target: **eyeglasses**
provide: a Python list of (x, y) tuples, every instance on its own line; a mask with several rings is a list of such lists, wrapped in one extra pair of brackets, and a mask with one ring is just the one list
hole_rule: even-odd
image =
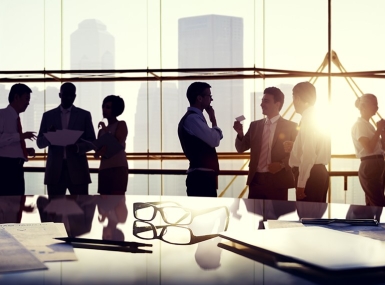
[[(155, 217), (158, 211), (162, 217), (164, 222), (171, 225), (187, 225), (191, 224), (195, 217), (219, 210), (223, 209), (226, 213), (226, 223), (225, 230), (227, 230), (229, 219), (229, 212), (227, 207), (223, 206), (210, 208), (206, 209), (198, 210), (181, 207), (178, 203), (172, 202), (159, 202), (145, 203), (139, 202), (133, 204), (134, 212), (134, 217), (139, 220), (144, 221), (152, 221)], [(170, 204), (166, 206), (156, 206), (160, 204)]]
[[(133, 235), (138, 238), (146, 240), (159, 239), (167, 243), (177, 245), (188, 245), (193, 244), (207, 240), (218, 236), (218, 234), (212, 234), (199, 236), (195, 236), (190, 228), (181, 226), (174, 225), (154, 226), (152, 223), (136, 220), (133, 225)], [(157, 233), (160, 228), (160, 234)]]

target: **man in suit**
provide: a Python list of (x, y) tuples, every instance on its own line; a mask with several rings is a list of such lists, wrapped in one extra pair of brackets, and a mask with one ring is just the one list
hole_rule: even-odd
[[(37, 140), (37, 144), (39, 148), (44, 148), (48, 146), (48, 155), (44, 183), (47, 185), (48, 195), (64, 195), (67, 188), (71, 194), (88, 194), (88, 184), (91, 182), (86, 152), (92, 149), (91, 145), (81, 140), (94, 141), (95, 135), (90, 112), (83, 110), (72, 105), (76, 97), (76, 87), (71, 83), (67, 82), (61, 86), (59, 95), (61, 102), (60, 106), (44, 113), (41, 124)], [(61, 129), (78, 130), (84, 132), (75, 144), (66, 146), (67, 147), (53, 145), (47, 140), (43, 134), (50, 131), (61, 130)]]
[(235, 141), (236, 150), (240, 153), (250, 149), (250, 155), (249, 172), (247, 182), (249, 186), (249, 194), (248, 198), (253, 199), (288, 200), (288, 188), (294, 187), (294, 180), (288, 163), (289, 153), (285, 153), (283, 142), (288, 141), (294, 141), (297, 134), (297, 124), (293, 122), (283, 119), (279, 114), (284, 102), (284, 95), (281, 90), (275, 87), (270, 87), (265, 89), (261, 104), (262, 112), (267, 118), (251, 122), (249, 129), (244, 136), (243, 127), (239, 121), (235, 121), (233, 127), (237, 134)]

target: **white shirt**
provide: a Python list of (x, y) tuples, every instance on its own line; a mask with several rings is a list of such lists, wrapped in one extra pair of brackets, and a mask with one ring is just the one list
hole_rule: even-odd
[(364, 148), (359, 141), (360, 138), (365, 137), (369, 139), (371, 139), (374, 135), (376, 130), (375, 129), (373, 125), (368, 121), (362, 118), (358, 118), (356, 122), (353, 126), (351, 130), (351, 134), (353, 142), (355, 148), (356, 156), (359, 158), (367, 156), (376, 155), (381, 155), (383, 154), (381, 142), (380, 137), (378, 140), (374, 149), (372, 153), (367, 152)]
[(188, 111), (194, 112), (195, 113), (190, 115), (185, 119), (183, 127), (189, 134), (197, 137), (212, 147), (216, 147), (219, 146), (220, 141), (223, 137), (221, 129), (217, 127), (210, 128), (207, 123), (201, 110), (197, 108), (193, 107), (188, 107)]
[[(62, 129), (68, 129), (69, 119), (70, 121), (70, 116), (72, 108), (72, 105), (70, 108), (66, 109), (64, 109), (60, 104), (61, 115)], [(66, 148), (64, 148), (63, 157), (65, 160), (66, 158)]]
[(331, 156), (331, 143), (329, 129), (321, 127), (322, 121), (315, 115), (315, 111), (313, 105), (303, 112), (299, 131), (294, 143), (293, 148), (290, 154), (289, 165), (292, 167), (299, 167), (299, 174), (297, 187), (304, 188), (309, 177), (312, 167), (316, 164), (321, 164), (326, 165), (329, 163)]
[(18, 115), (14, 108), (9, 105), (4, 109), (0, 109), (0, 157), (19, 158), (25, 158), (23, 152), (20, 141), (20, 135), (17, 129), (17, 121)]
[[(269, 172), (268, 167), (267, 165), (271, 163), (271, 152), (272, 144), (275, 132), (277, 126), (277, 122), (280, 117), (280, 115), (278, 115), (270, 119), (271, 124), (270, 125), (270, 130), (269, 147), (268, 154), (267, 163), (265, 166), (263, 162), (259, 161), (257, 169), (257, 172)], [(264, 124), (265, 124), (264, 127), (263, 133), (265, 132), (265, 128), (267, 127), (266, 123), (267, 123), (268, 118), (266, 118)]]

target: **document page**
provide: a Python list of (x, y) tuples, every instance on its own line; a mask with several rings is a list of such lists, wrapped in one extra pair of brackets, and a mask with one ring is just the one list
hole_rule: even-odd
[(1, 250), (0, 261), (0, 273), (19, 271), (32, 270), (36, 270), (47, 269), (47, 267), (17, 240), (10, 234), (5, 230), (0, 228), (0, 246)]

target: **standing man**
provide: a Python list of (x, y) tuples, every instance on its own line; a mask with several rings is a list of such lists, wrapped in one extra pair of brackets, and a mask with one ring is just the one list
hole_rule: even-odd
[[(219, 170), (219, 166), (218, 159), (215, 147), (219, 146), (220, 141), (223, 137), (221, 129), (217, 127), (217, 124), (214, 110), (210, 104), (213, 100), (211, 94), (210, 85), (203, 82), (194, 82), (187, 88), (187, 98), (190, 104), (185, 115), (181, 119), (178, 126), (178, 134), (182, 149), (190, 164), (187, 173), (186, 183), (188, 196), (217, 197), (217, 181)], [(205, 109), (212, 124), (212, 129), (208, 126), (203, 113)]]
[[(44, 183), (47, 185), (48, 195), (64, 195), (67, 188), (71, 194), (80, 194), (84, 195), (88, 194), (88, 184), (91, 182), (86, 152), (92, 149), (90, 144), (81, 141), (81, 139), (92, 141), (96, 140), (90, 112), (83, 110), (72, 105), (76, 97), (76, 88), (74, 84), (67, 82), (61, 86), (59, 96), (61, 100), (60, 106), (44, 113), (43, 116), (37, 140), (37, 144), (40, 149), (44, 148), (48, 146), (48, 155)], [(47, 140), (43, 134), (50, 131), (61, 130), (61, 129), (78, 130), (84, 132), (75, 144), (66, 146), (67, 147), (53, 145)]]
[(32, 148), (26, 148), (25, 139), (36, 140), (35, 132), (22, 132), (19, 114), (25, 111), (29, 105), (31, 89), (25, 84), (18, 83), (12, 86), (8, 96), (9, 105), (4, 109), (0, 109), (0, 196), (23, 195), (25, 194), (24, 172), (23, 167), (24, 162), (28, 160), (28, 156), (34, 156), (36, 151)]
[(296, 112), (302, 115), (299, 133), (292, 147), (290, 155), (289, 164), (293, 169), (296, 185), (296, 197), (297, 201), (326, 202), (327, 193), (329, 185), (329, 175), (325, 166), (329, 163), (331, 156), (331, 143), (328, 126), (322, 128), (322, 119), (325, 115), (321, 116), (317, 116), (314, 106), (316, 99), (316, 88), (309, 82), (301, 82), (294, 86), (293, 91), (293, 104)]
[(288, 200), (288, 188), (294, 187), (294, 180), (288, 162), (289, 153), (285, 152), (283, 141), (294, 141), (297, 134), (297, 124), (282, 118), (279, 113), (284, 103), (284, 95), (280, 89), (275, 87), (270, 87), (265, 89), (261, 104), (262, 112), (267, 118), (251, 122), (250, 126), (246, 134), (243, 133), (243, 126), (240, 122), (235, 121), (233, 127), (237, 134), (235, 141), (235, 147), (239, 154), (250, 149), (250, 157), (249, 172), (247, 182), (249, 186), (249, 199)]

